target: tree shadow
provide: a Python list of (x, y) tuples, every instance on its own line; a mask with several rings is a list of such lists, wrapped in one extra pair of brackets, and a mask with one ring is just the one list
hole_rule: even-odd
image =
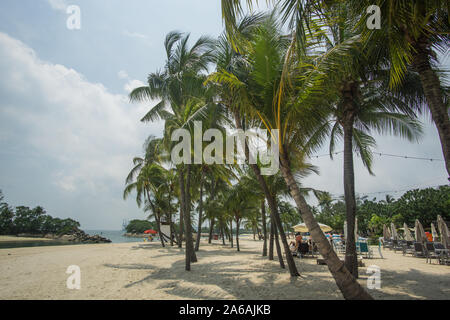
[[(395, 300), (412, 299), (422, 299), (445, 300), (450, 300), (450, 273), (446, 274), (439, 274), (424, 272), (416, 269), (412, 269), (408, 271), (397, 271), (385, 270), (381, 269), (381, 290), (369, 290), (375, 299)], [(365, 284), (370, 275), (366, 275), (364, 272), (360, 272), (360, 283)]]
[[(325, 274), (311, 277), (295, 278), (288, 278), (280, 288), (280, 275), (285, 281), (289, 274), (287, 269), (281, 269), (277, 260), (270, 261), (262, 257), (260, 251), (245, 251), (237, 252), (233, 250), (224, 250), (201, 251), (197, 253), (199, 259), (198, 263), (192, 264), (190, 272), (185, 271), (184, 253), (178, 252), (180, 259), (164, 267), (156, 266), (149, 264), (104, 264), (108, 268), (135, 270), (149, 270), (148, 275), (137, 281), (125, 285), (124, 288), (130, 288), (161, 280), (165, 281), (156, 288), (179, 299), (245, 299), (260, 300), (307, 299), (343, 299), (333, 280)], [(235, 257), (241, 253), (242, 255), (255, 254), (254, 260), (264, 260), (264, 264), (243, 265), (241, 261), (211, 261), (210, 257), (231, 256)], [(300, 271), (313, 270), (313, 266), (296, 262)], [(158, 251), (165, 249), (161, 247)], [(168, 254), (172, 250), (167, 250)]]

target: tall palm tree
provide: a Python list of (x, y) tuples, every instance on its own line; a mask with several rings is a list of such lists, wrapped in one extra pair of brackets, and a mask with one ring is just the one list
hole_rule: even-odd
[[(391, 133), (413, 141), (417, 140), (421, 133), (421, 127), (415, 118), (414, 110), (420, 107), (422, 101), (419, 94), (407, 95), (400, 91), (389, 90), (387, 72), (383, 67), (372, 63), (374, 59), (361, 49), (358, 42), (358, 36), (352, 32), (353, 26), (348, 5), (339, 3), (323, 10), (321, 16), (315, 22), (317, 26), (312, 32), (307, 34), (307, 45), (314, 49), (311, 62), (306, 63), (307, 68), (312, 67), (310, 72), (306, 71), (306, 79), (305, 87), (309, 88), (310, 97), (315, 104), (319, 101), (324, 115), (329, 111), (328, 121), (324, 122), (310, 141), (317, 147), (321, 145), (320, 141), (326, 131), (330, 136), (330, 157), (334, 153), (337, 139), (343, 138), (344, 144), (344, 186), (348, 235), (346, 242), (346, 252), (345, 263), (347, 268), (354, 276), (358, 278), (358, 271), (356, 245), (354, 237), (356, 206), (353, 153), (354, 149), (359, 154), (363, 163), (371, 173), (372, 158), (371, 147), (375, 146), (375, 141), (370, 134), (374, 131), (380, 133)], [(318, 47), (326, 48), (325, 52), (319, 52)], [(317, 112), (317, 107), (310, 111)]]
[[(217, 72), (209, 77), (209, 81), (220, 84), (218, 89), (221, 102), (231, 113), (235, 120), (235, 128), (242, 131), (248, 124), (245, 117), (242, 118), (246, 111), (249, 111), (248, 94), (242, 85), (241, 87), (238, 77), (246, 78), (249, 72), (247, 59), (249, 55), (243, 55), (242, 52), (237, 51), (228, 40), (226, 35), (222, 35), (219, 40), (217, 59)], [(268, 202), (271, 213), (274, 217), (274, 221), (280, 235), (291, 276), (299, 276), (296, 266), (285, 235), (275, 200), (271, 194), (259, 165), (250, 163), (250, 166), (253, 171)], [(241, 20), (237, 29), (242, 40), (246, 43), (244, 46), (250, 45), (249, 39), (253, 36), (254, 31), (258, 29), (260, 24), (266, 17), (263, 15), (254, 15), (245, 17)], [(250, 160), (248, 143), (244, 144), (244, 154), (246, 159)]]
[[(161, 101), (149, 111), (141, 121), (146, 122), (152, 122), (160, 119), (165, 120), (164, 141), (165, 149), (169, 152), (175, 144), (171, 139), (173, 131), (184, 127), (192, 120), (197, 110), (205, 105), (205, 99), (208, 95), (207, 89), (203, 85), (205, 78), (204, 74), (213, 58), (212, 53), (214, 42), (207, 37), (201, 37), (189, 48), (188, 42), (190, 37), (179, 32), (171, 32), (166, 37), (164, 45), (166, 52), (166, 61), (164, 69), (148, 75), (148, 85), (133, 90), (130, 94), (131, 101), (150, 101), (157, 98)], [(180, 224), (183, 220), (186, 240), (186, 270), (190, 271), (190, 263), (197, 260), (192, 240), (191, 219), (191, 197), (190, 193), (191, 175), (191, 164), (176, 166), (179, 178), (180, 202)]]
[[(283, 0), (279, 6), (283, 21), (288, 22), (300, 47), (307, 41), (307, 33), (314, 24), (314, 19), (323, 12), (334, 6), (340, 6), (345, 7), (347, 12), (353, 12), (353, 16), (359, 19), (358, 28), (366, 45), (375, 52), (373, 57), (384, 57), (386, 52), (380, 55), (380, 51), (387, 51), (391, 65), (391, 87), (400, 86), (410, 65), (419, 74), (431, 114), (438, 131), (446, 165), (447, 172), (450, 177), (450, 121), (448, 112), (449, 104), (449, 87), (444, 85), (436, 68), (437, 52), (447, 54), (450, 42), (450, 25), (448, 1), (442, 0), (399, 0), (395, 1), (377, 0), (311, 0), (307, 1), (291, 0)], [(240, 0), (222, 0), (222, 12), (231, 40), (237, 41), (236, 21), (243, 13), (243, 8)], [(381, 28), (374, 30), (367, 28), (367, 19), (372, 13), (366, 9), (375, 4), (380, 8)], [(246, 0), (247, 5), (250, 9), (258, 1)], [(267, 1), (273, 3), (276, 1)]]
[(240, 227), (241, 221), (247, 217), (253, 211), (257, 209), (255, 205), (256, 196), (252, 189), (248, 188), (248, 186), (241, 182), (238, 182), (237, 184), (230, 188), (226, 196), (225, 206), (232, 215), (234, 219), (236, 226), (236, 245), (237, 251), (240, 251), (239, 238)]
[[(299, 92), (297, 86), (287, 86), (295, 82), (298, 76), (298, 71), (295, 64), (285, 64), (286, 60), (290, 61), (297, 54), (292, 51), (292, 39), (283, 36), (278, 32), (279, 28), (273, 20), (269, 20), (264, 27), (260, 29), (248, 53), (254, 69), (250, 75), (251, 85), (259, 98), (258, 103), (250, 104), (269, 131), (279, 130), (280, 153), (281, 171), (291, 194), (303, 219), (327, 264), (329, 269), (345, 298), (350, 299), (371, 299), (370, 295), (362, 287), (345, 267), (331, 247), (325, 236), (321, 230), (303, 196), (295, 178), (292, 169), (297, 155), (304, 153), (305, 138), (308, 134), (308, 130), (322, 120), (321, 114), (316, 114), (317, 120), (310, 116), (306, 121), (298, 100)], [(243, 91), (249, 85), (233, 76), (227, 78), (237, 90)]]

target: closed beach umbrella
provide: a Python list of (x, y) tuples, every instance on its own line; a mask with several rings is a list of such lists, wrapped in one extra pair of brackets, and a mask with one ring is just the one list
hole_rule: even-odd
[(433, 241), (437, 241), (439, 237), (438, 233), (434, 224), (435, 223), (431, 223), (431, 232), (433, 239)]
[(409, 229), (406, 223), (404, 223), (404, 227), (405, 239), (407, 241), (414, 241), (414, 238), (413, 238)]
[(390, 233), (389, 228), (388, 226), (384, 224), (383, 227), (383, 236), (385, 240), (387, 240), (391, 238), (391, 237)]
[(355, 239), (357, 242), (359, 238), (358, 235), (358, 220), (356, 217), (355, 222), (355, 231), (354, 229), (355, 233)]
[(448, 227), (445, 222), (439, 214), (438, 216), (438, 226), (440, 233), (441, 237), (441, 241), (444, 246), (448, 249), (450, 249), (450, 233)]
[(426, 241), (426, 237), (425, 232), (422, 225), (419, 220), (416, 219), (415, 224), (415, 234), (416, 242), (423, 243)]
[[(306, 227), (305, 223), (304, 223), (297, 225), (293, 227), (293, 228), (295, 232), (300, 232), (304, 233), (305, 232), (309, 232), (308, 228)], [(323, 224), (319, 223), (319, 225), (320, 229), (324, 232), (328, 232), (332, 231), (332, 228), (330, 226)]]
[(397, 232), (395, 227), (394, 223), (391, 223), (391, 233), (392, 233), (391, 235), (393, 240), (398, 240)]

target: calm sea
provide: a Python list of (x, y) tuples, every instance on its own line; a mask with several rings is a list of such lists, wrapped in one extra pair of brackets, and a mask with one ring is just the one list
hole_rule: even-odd
[(124, 231), (120, 231), (100, 230), (84, 230), (86, 233), (92, 236), (95, 235), (99, 235), (106, 238), (111, 240), (113, 244), (114, 243), (118, 243), (135, 242), (141, 242), (144, 240), (141, 238), (133, 238), (125, 237), (122, 235), (126, 232)]
[[(0, 242), (0, 249), (16, 248), (25, 247), (50, 246), (73, 245), (83, 245), (67, 241), (57, 241), (55, 240), (47, 241), (31, 240), (29, 241), (14, 241)], [(123, 236), (124, 231), (98, 230), (84, 230), (87, 234), (92, 235), (99, 235), (106, 238), (111, 240), (113, 243), (140, 242), (144, 240), (141, 238), (131, 238)]]

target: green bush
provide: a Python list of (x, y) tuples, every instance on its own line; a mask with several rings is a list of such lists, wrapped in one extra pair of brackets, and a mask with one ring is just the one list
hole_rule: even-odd
[(127, 226), (125, 227), (125, 231), (128, 233), (142, 233), (147, 230), (151, 229), (156, 230), (156, 222), (151, 222), (147, 220), (137, 220), (137, 219), (129, 222)]

